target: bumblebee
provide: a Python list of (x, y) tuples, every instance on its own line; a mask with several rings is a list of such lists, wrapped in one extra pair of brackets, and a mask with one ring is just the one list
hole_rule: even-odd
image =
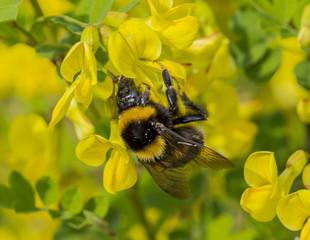
[(199, 168), (211, 168), (217, 170), (225, 168), (235, 168), (235, 165), (229, 160), (215, 151), (205, 146), (203, 132), (197, 128), (192, 126), (187, 126), (186, 123), (198, 121), (202, 121), (207, 119), (207, 113), (204, 109), (192, 102), (182, 90), (178, 83), (178, 93), (185, 107), (193, 113), (181, 117), (177, 103), (178, 95), (172, 84), (172, 79), (167, 69), (160, 65), (162, 70), (162, 76), (166, 89), (166, 96), (168, 101), (169, 107), (167, 108), (150, 100), (150, 86), (146, 84), (144, 91), (139, 91), (135, 85), (134, 80), (123, 76), (119, 79), (118, 90), (116, 96), (116, 103), (119, 121), (119, 132), (126, 147), (136, 154), (140, 163), (146, 168), (160, 188), (174, 197), (180, 199), (185, 199), (190, 196), (189, 177), (191, 170)]

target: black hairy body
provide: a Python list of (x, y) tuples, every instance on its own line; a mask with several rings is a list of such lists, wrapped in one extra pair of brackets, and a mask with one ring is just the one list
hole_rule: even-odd
[(179, 94), (185, 107), (194, 113), (180, 116), (177, 103), (178, 94), (172, 86), (172, 81), (167, 69), (162, 69), (163, 80), (167, 88), (166, 92), (169, 108), (164, 107), (160, 104), (150, 101), (150, 88), (147, 84), (144, 92), (139, 92), (132, 79), (121, 77), (119, 84), (119, 88), (116, 97), (117, 108), (119, 117), (119, 128), (120, 134), (127, 148), (136, 154), (140, 163), (146, 168), (160, 187), (169, 194), (180, 199), (184, 199), (189, 197), (190, 188), (188, 182), (188, 175), (191, 170), (199, 168), (212, 168), (217, 170), (224, 168), (234, 168), (234, 164), (226, 158), (204, 145), (203, 133), (197, 128), (185, 124), (190, 122), (206, 120), (207, 116), (207, 112), (203, 109), (189, 100), (185, 93), (179, 87)]

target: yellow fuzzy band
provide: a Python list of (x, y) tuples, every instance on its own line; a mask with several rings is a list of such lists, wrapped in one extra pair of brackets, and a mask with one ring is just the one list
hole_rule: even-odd
[(152, 116), (152, 115), (155, 116), (156, 114), (156, 109), (150, 106), (140, 107), (142, 106), (138, 106), (131, 108), (122, 112), (119, 118), (119, 130), (121, 134), (127, 125), (138, 120), (146, 120)]
[(165, 146), (165, 142), (162, 137), (158, 136), (157, 136), (154, 141), (147, 145), (141, 150), (137, 151), (134, 152), (141, 161), (146, 161), (151, 162), (155, 160), (155, 157), (158, 157), (163, 154), (163, 153)]

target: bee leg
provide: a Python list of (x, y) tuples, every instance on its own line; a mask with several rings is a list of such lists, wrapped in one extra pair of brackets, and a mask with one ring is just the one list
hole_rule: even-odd
[(171, 115), (176, 116), (178, 112), (177, 98), (177, 93), (175, 89), (173, 88), (172, 81), (171, 77), (167, 69), (163, 67), (160, 63), (156, 61), (159, 65), (161, 67), (163, 80), (167, 89), (166, 90), (166, 95), (169, 105), (169, 111), (173, 114)]
[(179, 93), (179, 94), (181, 97), (183, 103), (186, 108), (191, 110), (195, 112), (197, 114), (189, 115), (185, 116), (174, 119), (173, 122), (174, 125), (178, 124), (191, 122), (205, 120), (207, 119), (208, 113), (201, 107), (193, 103), (181, 89), (178, 82), (176, 81), (178, 85)]
[(140, 83), (146, 86), (141, 96), (141, 105), (146, 105), (144, 104), (148, 103), (150, 96), (150, 85), (147, 84), (143, 82)]

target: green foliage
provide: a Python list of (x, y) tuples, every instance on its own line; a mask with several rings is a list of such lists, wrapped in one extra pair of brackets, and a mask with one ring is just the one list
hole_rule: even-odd
[(90, 199), (89, 200), (86, 205), (85, 209), (89, 210), (89, 211), (93, 212), (99, 216), (103, 218), (106, 215), (109, 208), (109, 203), (107, 198), (101, 195), (97, 195), (99, 196), (95, 196)]
[(310, 90), (310, 67), (309, 69), (310, 63), (310, 59), (308, 58), (304, 60), (300, 62), (299, 62), (295, 68), (295, 74), (297, 78), (299, 84), (303, 87)]
[(47, 176), (39, 179), (36, 183), (36, 189), (41, 199), (45, 206), (48, 206), (56, 202), (57, 200), (58, 191), (58, 187), (54, 180), (51, 178)]
[(13, 206), (14, 196), (12, 191), (11, 190), (11, 189), (4, 185), (0, 185), (0, 206), (4, 208), (12, 208)]
[(85, 0), (81, 0), (78, 5), (75, 12), (75, 16), (79, 19), (85, 22), (92, 23), (97, 23), (101, 21), (106, 14), (110, 9), (113, 3), (113, 0), (96, 0), (89, 2), (91, 1)]
[(2, 22), (12, 20), (16, 20), (18, 11), (18, 5), (23, 1), (21, 0), (2, 0), (0, 3), (0, 22)]
[(34, 194), (32, 187), (28, 180), (23, 177), (19, 172), (13, 171), (10, 176), (9, 181), (9, 185), (13, 193), (14, 197), (13, 205), (16, 212), (29, 212), (34, 211), (37, 209), (35, 207)]
[(66, 189), (62, 195), (60, 202), (60, 205), (62, 209), (73, 215), (77, 214), (82, 210), (83, 206), (83, 202), (82, 195), (80, 191), (77, 187), (71, 187), (73, 188)]

